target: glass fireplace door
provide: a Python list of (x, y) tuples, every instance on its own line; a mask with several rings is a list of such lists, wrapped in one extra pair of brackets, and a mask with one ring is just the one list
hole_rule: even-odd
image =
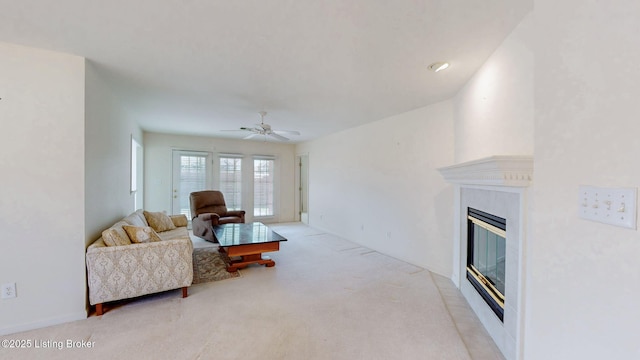
[(502, 321), (504, 309), (505, 277), (506, 237), (506, 220), (502, 218), (474, 209), (468, 208), (468, 236), (467, 259), (467, 277), (472, 284)]

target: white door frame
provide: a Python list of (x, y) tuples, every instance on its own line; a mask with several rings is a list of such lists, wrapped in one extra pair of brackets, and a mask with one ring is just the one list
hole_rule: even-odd
[(296, 155), (296, 160), (295, 167), (296, 165), (295, 188), (295, 219), (308, 225), (309, 221), (308, 213), (309, 211), (309, 158), (308, 153)]

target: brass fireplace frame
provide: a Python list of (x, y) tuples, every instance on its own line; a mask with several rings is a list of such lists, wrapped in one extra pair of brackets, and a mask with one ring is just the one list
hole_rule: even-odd
[[(467, 278), (474, 287), (500, 320), (503, 321), (504, 313), (505, 295), (495, 286), (493, 282), (484, 275), (474, 265), (473, 255), (474, 247), (474, 227), (479, 227), (502, 238), (506, 241), (506, 219), (501, 218), (469, 207), (467, 218), (468, 222), (467, 245)], [(506, 250), (504, 255), (506, 258)]]

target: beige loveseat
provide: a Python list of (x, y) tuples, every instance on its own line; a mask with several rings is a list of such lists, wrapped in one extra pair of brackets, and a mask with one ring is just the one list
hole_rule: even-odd
[[(86, 257), (90, 304), (95, 305), (97, 315), (103, 315), (102, 303), (140, 296), (173, 289), (182, 288), (182, 296), (187, 297), (187, 287), (192, 284), (193, 276), (192, 254), (193, 246), (186, 226), (188, 221), (184, 215), (170, 216), (169, 222), (173, 229), (162, 231), (152, 231), (159, 239), (154, 236), (149, 242), (137, 243), (126, 243), (130, 241), (123, 229), (136, 231), (146, 227), (148, 231), (149, 224), (142, 209), (138, 210), (116, 223), (104, 232), (102, 236), (87, 248)], [(114, 244), (113, 235), (117, 238)]]

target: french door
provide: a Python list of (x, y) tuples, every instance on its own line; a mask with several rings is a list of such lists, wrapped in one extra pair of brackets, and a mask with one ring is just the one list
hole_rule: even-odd
[(211, 154), (207, 152), (191, 151), (182, 151), (174, 150), (172, 169), (173, 174), (172, 183), (172, 208), (173, 214), (185, 214), (190, 221), (191, 217), (189, 196), (191, 192), (212, 189), (212, 158)]

